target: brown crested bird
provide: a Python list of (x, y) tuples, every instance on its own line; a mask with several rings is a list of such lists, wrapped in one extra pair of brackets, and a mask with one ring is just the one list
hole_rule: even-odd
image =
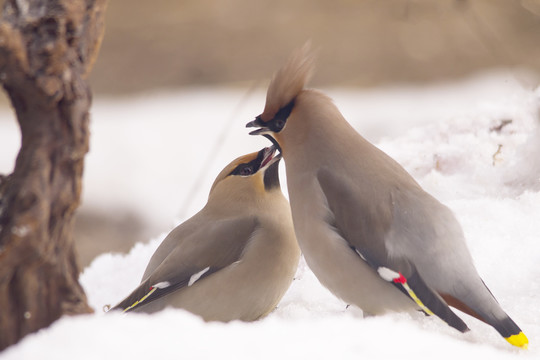
[(285, 161), (287, 182), (296, 236), (307, 263), (322, 284), (340, 298), (361, 308), (366, 315), (375, 315), (393, 311), (423, 310), (427, 314), (434, 314), (459, 331), (467, 331), (468, 327), (449, 307), (455, 307), (491, 325), (514, 346), (527, 347), (528, 340), (518, 326), (503, 310), (478, 274), (466, 244), (462, 229), (451, 210), (421, 188), (408, 172), (389, 156), (367, 141), (346, 121), (331, 99), (319, 91), (303, 88), (313, 71), (313, 57), (306, 45), (291, 57), (287, 63), (275, 74), (268, 88), (264, 111), (246, 126), (259, 128), (249, 134), (267, 136), (281, 151)]
[(225, 322), (233, 320), (253, 321), (266, 315), (274, 309), (292, 282), (299, 261), (300, 251), (295, 237), (289, 205), (281, 191), (277, 168), (282, 155), (275, 156), (274, 146), (238, 158), (224, 168), (213, 183), (207, 203), (202, 210), (170, 232), (154, 253), (144, 273), (141, 284), (126, 298), (112, 309), (152, 313), (169, 306), (184, 309), (199, 315), (207, 321), (215, 320)]

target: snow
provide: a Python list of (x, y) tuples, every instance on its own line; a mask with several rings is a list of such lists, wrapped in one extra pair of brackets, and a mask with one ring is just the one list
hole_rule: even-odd
[[(293, 283), (276, 310), (267, 317), (254, 323), (207, 323), (182, 310), (168, 309), (156, 314), (105, 314), (102, 309), (121, 300), (137, 285), (151, 255), (168, 231), (200, 209), (206, 201), (208, 191), (219, 170), (233, 158), (269, 145), (265, 138), (248, 136), (244, 125), (263, 110), (264, 90), (220, 89), (190, 89), (146, 94), (125, 98), (96, 99), (92, 113), (91, 150), (87, 158), (84, 183), (84, 206), (113, 214), (128, 209), (137, 212), (164, 232), (145, 244), (139, 243), (126, 255), (107, 253), (98, 257), (83, 272), (80, 279), (96, 314), (62, 318), (51, 326), (27, 337), (0, 354), (0, 359), (76, 359), (117, 358), (144, 359), (149, 357), (198, 359), (214, 357), (242, 359), (306, 358), (373, 359), (475, 358), (504, 359), (536, 359), (540, 357), (540, 241), (540, 133), (539, 126), (540, 90), (525, 88), (508, 72), (481, 75), (458, 82), (419, 87), (406, 86), (362, 91), (355, 89), (326, 89), (356, 129), (403, 165), (425, 189), (451, 208), (461, 223), (478, 270), (503, 307), (520, 326), (531, 342), (527, 351), (512, 347), (490, 327), (458, 311), (472, 330), (462, 335), (435, 317), (426, 317), (420, 314), (393, 314), (377, 317), (363, 318), (361, 311), (346, 305), (323, 288), (302, 259)], [(0, 174), (11, 171), (18, 144), (15, 123), (1, 120), (13, 116), (7, 110), (0, 112), (0, 153)]]

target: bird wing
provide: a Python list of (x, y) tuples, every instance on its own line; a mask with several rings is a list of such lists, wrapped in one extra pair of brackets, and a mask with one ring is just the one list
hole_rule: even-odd
[(112, 309), (120, 309), (126, 312), (156, 300), (179, 289), (192, 286), (196, 282), (240, 260), (245, 249), (257, 228), (258, 224), (256, 217), (242, 217), (215, 221), (199, 228), (172, 250), (159, 266), (127, 297)]
[(389, 253), (387, 246), (387, 235), (391, 230), (398, 216), (394, 210), (394, 201), (392, 192), (401, 191), (397, 188), (391, 189), (382, 193), (381, 188), (375, 189), (358, 188), (349, 178), (332, 172), (328, 169), (322, 167), (316, 175), (327, 202), (329, 214), (327, 221), (342, 237), (359, 257), (359, 261), (365, 261), (383, 279), (392, 283), (401, 291), (410, 297), (427, 315), (435, 314), (451, 326), (463, 332), (469, 330), (466, 325), (449, 307), (439, 294), (427, 285), (415, 265), (414, 257), (410, 256), (405, 253), (397, 256)]

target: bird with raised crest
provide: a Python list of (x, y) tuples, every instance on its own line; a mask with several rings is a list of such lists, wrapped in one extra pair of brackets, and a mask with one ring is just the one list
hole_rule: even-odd
[(249, 134), (264, 135), (280, 148), (285, 162), (289, 198), (297, 240), (308, 265), (323, 285), (341, 299), (362, 309), (365, 315), (377, 315), (392, 311), (422, 310), (429, 315), (435, 314), (449, 325), (462, 332), (468, 331), (467, 325), (450, 307), (456, 308), (479, 319), (492, 326), (512, 345), (525, 348), (528, 343), (526, 336), (501, 307), (478, 274), (467, 246), (462, 229), (451, 210), (421, 188), (409, 173), (392, 158), (363, 138), (344, 118), (331, 99), (320, 91), (304, 88), (313, 71), (313, 55), (307, 44), (294, 54), (274, 76), (268, 88), (264, 111), (246, 126), (259, 128)]

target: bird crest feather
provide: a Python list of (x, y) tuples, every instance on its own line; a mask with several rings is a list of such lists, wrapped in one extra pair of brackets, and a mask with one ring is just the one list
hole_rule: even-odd
[(311, 77), (314, 69), (314, 55), (312, 51), (310, 42), (307, 42), (304, 46), (294, 52), (284, 65), (275, 73), (271, 81), (267, 92), (265, 108), (261, 116), (262, 121), (270, 121), (278, 111), (293, 100), (302, 90)]

